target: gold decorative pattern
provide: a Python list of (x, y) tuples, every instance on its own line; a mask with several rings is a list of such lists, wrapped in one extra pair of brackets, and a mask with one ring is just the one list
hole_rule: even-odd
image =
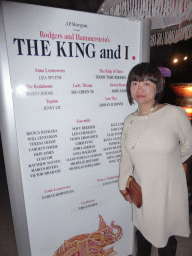
[[(55, 256), (113, 256), (117, 254), (112, 247), (108, 249), (104, 250), (104, 246), (105, 247), (114, 243), (119, 240), (122, 236), (123, 235), (122, 230), (123, 229), (119, 226), (114, 224), (114, 221), (111, 222), (111, 227), (107, 225), (106, 224), (102, 216), (100, 214), (99, 216), (100, 220), (99, 225), (99, 229), (96, 231), (91, 233), (85, 234), (81, 234), (71, 238), (64, 242), (57, 250), (54, 255)], [(113, 232), (113, 228), (117, 229), (118, 231), (116, 234)]]

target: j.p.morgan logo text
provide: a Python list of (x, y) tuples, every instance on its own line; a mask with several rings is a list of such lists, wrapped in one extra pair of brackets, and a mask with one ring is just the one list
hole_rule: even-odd
[(85, 24), (79, 24), (75, 22), (71, 22), (67, 21), (65, 25), (68, 26), (72, 26), (78, 28), (86, 28), (89, 27)]

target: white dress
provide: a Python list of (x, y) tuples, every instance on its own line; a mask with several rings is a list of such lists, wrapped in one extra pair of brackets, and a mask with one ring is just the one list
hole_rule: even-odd
[[(143, 204), (139, 210), (133, 203), (133, 223), (141, 232), (148, 241), (158, 248), (166, 246), (169, 237), (173, 235), (188, 237), (190, 233), (189, 222), (189, 215), (188, 196), (186, 178), (182, 163), (186, 161), (192, 154), (192, 129), (191, 124), (185, 112), (182, 108), (167, 104), (167, 105), (149, 116), (147, 123), (143, 129), (145, 122), (145, 116), (136, 116), (130, 115), (125, 119), (121, 142), (122, 150), (122, 155), (120, 165), (119, 187), (120, 191), (125, 189), (127, 180), (132, 171), (134, 165), (133, 175), (142, 188)], [(138, 142), (133, 150), (130, 150), (137, 140), (139, 135)], [(129, 127), (131, 120), (133, 121)]]

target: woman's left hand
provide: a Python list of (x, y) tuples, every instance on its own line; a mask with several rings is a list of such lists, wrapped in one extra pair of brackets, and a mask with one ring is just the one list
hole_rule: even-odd
[(128, 193), (127, 189), (123, 190), (120, 190), (121, 193), (126, 201), (129, 201), (132, 205), (133, 202), (130, 197), (129, 193)]

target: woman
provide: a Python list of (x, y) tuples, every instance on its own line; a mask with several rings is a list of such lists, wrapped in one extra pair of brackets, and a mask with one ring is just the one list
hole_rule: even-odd
[(138, 184), (141, 186), (142, 192), (143, 206), (138, 209), (133, 203), (133, 222), (137, 229), (136, 233), (137, 241), (137, 256), (146, 256), (151, 255), (151, 244), (158, 248), (159, 256), (172, 256), (176, 255), (177, 242), (174, 235), (188, 237), (190, 233), (189, 222), (188, 195), (185, 173), (182, 165), (192, 154), (192, 130), (190, 122), (185, 112), (182, 108), (167, 104), (160, 104), (158, 103), (162, 94), (164, 85), (164, 79), (156, 66), (148, 63), (142, 63), (137, 65), (130, 71), (128, 79), (127, 88), (128, 99), (131, 106), (136, 100), (139, 109), (125, 119), (121, 142), (122, 150), (122, 155), (120, 165), (119, 188), (126, 201), (132, 202), (126, 190), (126, 183), (133, 170), (133, 175)]

